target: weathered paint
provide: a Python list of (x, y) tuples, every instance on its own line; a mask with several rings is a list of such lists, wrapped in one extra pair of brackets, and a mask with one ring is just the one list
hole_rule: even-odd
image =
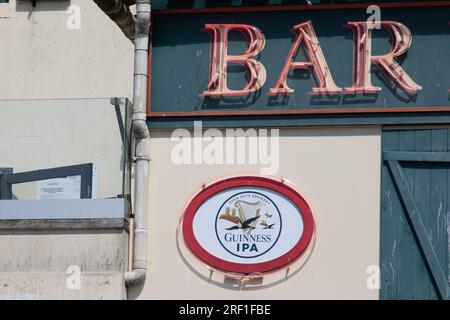
[[(381, 271), (382, 277), (380, 298), (385, 299), (428, 299), (445, 298), (448, 287), (448, 276), (447, 272), (448, 254), (447, 214), (450, 201), (450, 164), (445, 161), (446, 156), (437, 156), (423, 157), (423, 152), (448, 152), (450, 148), (450, 130), (446, 128), (422, 129), (388, 130), (383, 132), (383, 150), (387, 152), (394, 151), (402, 151), (396, 154), (400, 165), (400, 171), (396, 171), (397, 177), (405, 179), (399, 185), (394, 180), (387, 161), (383, 161), (382, 172), (382, 184), (381, 195), (382, 199), (381, 216)], [(419, 214), (423, 224), (423, 233), (421, 227), (412, 228), (410, 214)], [(439, 266), (444, 272), (437, 285), (432, 275), (438, 273)], [(387, 157), (394, 167), (397, 161), (391, 159), (396, 153), (387, 153)], [(430, 246), (423, 241), (424, 237), (429, 238)], [(418, 152), (416, 159), (409, 153)], [(430, 157), (440, 161), (429, 162)], [(411, 196), (407, 196), (408, 188), (411, 192)], [(403, 191), (403, 198), (399, 195)], [(442, 295), (438, 292), (440, 287)], [(423, 240), (418, 243), (418, 238)], [(414, 216), (412, 220), (418, 220)], [(436, 258), (431, 257), (435, 254)]]

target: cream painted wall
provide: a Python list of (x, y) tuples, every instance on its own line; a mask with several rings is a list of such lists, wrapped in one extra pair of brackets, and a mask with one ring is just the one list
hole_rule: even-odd
[[(0, 18), (0, 33), (1, 37), (0, 60), (0, 99), (41, 99), (64, 98), (132, 97), (133, 61), (133, 45), (122, 33), (118, 27), (91, 1), (81, 0), (38, 0), (36, 8), (32, 8), (31, 1), (15, 0), (12, 12), (4, 5), (0, 12), (5, 18)], [(65, 13), (70, 5), (78, 5), (81, 10), (81, 30), (69, 30), (66, 25), (70, 15)]]
[(217, 177), (234, 173), (240, 170), (259, 169), (255, 166), (199, 165), (174, 165), (170, 159), (171, 149), (175, 142), (170, 141), (170, 131), (152, 131), (151, 136), (151, 159), (149, 193), (149, 248), (150, 266), (145, 285), (128, 290), (128, 299), (157, 299), (267, 299), (378, 299), (378, 290), (368, 290), (366, 283), (368, 276), (365, 272), (370, 265), (379, 265), (379, 209), (381, 132), (379, 127), (343, 128), (287, 129), (280, 130), (280, 175), (290, 180), (302, 190), (313, 207), (317, 225), (316, 243), (309, 260), (297, 274), (288, 280), (266, 289), (237, 291), (223, 288), (200, 279), (182, 261), (176, 247), (176, 225), (184, 203), (201, 184)]

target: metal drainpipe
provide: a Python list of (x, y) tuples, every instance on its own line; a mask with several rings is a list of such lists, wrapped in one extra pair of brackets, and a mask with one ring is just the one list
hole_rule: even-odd
[(147, 268), (147, 209), (149, 165), (149, 132), (146, 121), (147, 73), (149, 38), (150, 16), (151, 9), (150, 4), (150, 0), (136, 0), (135, 32), (134, 81), (132, 123), (132, 129), (135, 141), (135, 148), (134, 159), (135, 163), (134, 208), (134, 230), (130, 231), (134, 233), (133, 258), (132, 271), (126, 272), (125, 277), (125, 282), (126, 286), (132, 286), (143, 281), (145, 279)]

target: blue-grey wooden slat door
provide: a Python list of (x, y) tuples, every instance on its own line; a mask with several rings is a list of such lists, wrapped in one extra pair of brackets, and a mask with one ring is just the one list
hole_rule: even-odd
[(449, 275), (450, 271), (449, 257), (448, 213), (450, 209), (450, 129), (444, 128), (433, 129), (399, 129), (384, 130), (382, 138), (383, 160), (382, 172), (381, 209), (381, 299), (450, 299)]

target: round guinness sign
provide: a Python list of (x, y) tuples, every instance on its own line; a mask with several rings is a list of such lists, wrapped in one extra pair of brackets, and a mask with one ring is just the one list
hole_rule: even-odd
[(311, 243), (314, 231), (314, 219), (310, 207), (301, 195), (285, 183), (262, 177), (245, 176), (226, 179), (208, 186), (195, 196), (186, 209), (184, 213), (181, 229), (187, 248), (203, 262), (212, 267), (228, 272), (248, 274), (253, 273), (263, 273), (273, 271), (291, 263), (298, 259)]

